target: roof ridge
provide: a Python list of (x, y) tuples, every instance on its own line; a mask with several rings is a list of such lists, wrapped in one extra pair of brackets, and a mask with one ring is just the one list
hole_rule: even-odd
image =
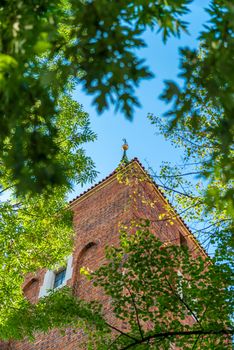
[(138, 159), (139, 158), (134, 158), (137, 162), (142, 168), (150, 180), (160, 193), (163, 197), (168, 203), (170, 205), (177, 216), (181, 221), (185, 227), (194, 238), (196, 242), (204, 253), (205, 253), (205, 255), (209, 257), (208, 253), (207, 252), (202, 246), (201, 244), (192, 231), (181, 216), (177, 211), (174, 206), (170, 203), (169, 199), (166, 197), (165, 193), (161, 190), (159, 186), (152, 177), (142, 164)]
[[(90, 187), (86, 190), (81, 193), (67, 203), (71, 204), (78, 199), (87, 193), (92, 190), (99, 185), (104, 182), (112, 176), (116, 174), (120, 169), (120, 168), (119, 164), (112, 172), (101, 180), (99, 181), (95, 184)], [(144, 168), (142, 164), (140, 162), (137, 157), (133, 157), (126, 165), (123, 166), (126, 167), (128, 166), (135, 161), (137, 161), (142, 168)]]

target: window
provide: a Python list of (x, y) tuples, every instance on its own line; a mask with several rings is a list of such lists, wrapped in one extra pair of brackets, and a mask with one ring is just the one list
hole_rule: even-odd
[(177, 291), (178, 296), (182, 299), (183, 299), (183, 274), (179, 271), (177, 271), (178, 280)]
[(55, 274), (54, 283), (53, 287), (54, 289), (60, 286), (64, 283), (66, 274), (66, 268), (65, 268), (61, 270), (56, 273)]
[(188, 245), (187, 241), (183, 234), (180, 232), (179, 233), (180, 246), (183, 247), (187, 247)]
[[(180, 298), (183, 303), (184, 301), (184, 305), (186, 305), (187, 309), (187, 315), (188, 315), (192, 316), (193, 320), (197, 322), (198, 322), (197, 306), (198, 306), (196, 298), (191, 297), (190, 291), (191, 289), (191, 285), (189, 281), (190, 280), (185, 279), (182, 273), (178, 269), (177, 274), (178, 278), (178, 282), (176, 290), (177, 294)], [(189, 304), (189, 309), (186, 304), (186, 303)], [(186, 293), (185, 295), (184, 291), (185, 289)]]
[(54, 289), (62, 287), (66, 284), (68, 280), (72, 278), (72, 274), (73, 270), (72, 263), (73, 259), (71, 254), (66, 260), (66, 267), (55, 269), (57, 270), (47, 270), (44, 276), (43, 284), (41, 285), (39, 293), (39, 298), (43, 297), (49, 294), (52, 289)]

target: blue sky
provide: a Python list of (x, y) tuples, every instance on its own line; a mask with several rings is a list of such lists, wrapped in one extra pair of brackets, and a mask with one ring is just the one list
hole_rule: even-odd
[[(144, 36), (147, 44), (147, 47), (139, 52), (140, 56), (146, 59), (146, 62), (156, 76), (150, 80), (142, 81), (136, 93), (141, 103), (142, 107), (135, 110), (133, 122), (128, 121), (122, 114), (116, 113), (111, 109), (99, 115), (92, 103), (92, 97), (84, 93), (78, 85), (74, 95), (75, 99), (83, 105), (84, 110), (90, 114), (91, 124), (91, 128), (97, 134), (98, 138), (94, 143), (86, 145), (87, 154), (91, 156), (95, 163), (99, 174), (96, 180), (97, 182), (106, 176), (115, 169), (118, 165), (122, 156), (121, 146), (123, 137), (127, 139), (129, 146), (128, 155), (129, 159), (136, 157), (147, 167), (148, 162), (153, 169), (158, 169), (162, 161), (167, 161), (178, 162), (180, 159), (180, 151), (172, 147), (169, 142), (164, 140), (161, 136), (155, 135), (156, 131), (147, 119), (147, 114), (150, 113), (161, 116), (168, 108), (162, 100), (158, 99), (164, 88), (163, 81), (169, 79), (176, 80), (179, 70), (179, 47), (189, 46), (190, 48), (198, 46), (198, 37), (203, 25), (208, 20), (208, 15), (203, 8), (208, 6), (209, 0), (194, 0), (190, 7), (191, 13), (184, 18), (190, 23), (189, 28), (190, 35), (183, 34), (180, 39), (170, 38), (166, 44), (164, 45), (160, 34), (148, 31)], [(70, 196), (70, 200), (76, 195), (88, 188), (91, 184), (87, 184), (82, 188), (77, 186), (74, 191)]]

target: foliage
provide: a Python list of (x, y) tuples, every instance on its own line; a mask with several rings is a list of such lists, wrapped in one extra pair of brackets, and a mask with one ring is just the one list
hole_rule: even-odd
[[(209, 258), (200, 255), (199, 251), (191, 253), (185, 248), (169, 244), (164, 244), (156, 238), (157, 232), (153, 223), (139, 219), (128, 226), (121, 226), (120, 247), (107, 247), (106, 256), (108, 263), (93, 272), (83, 266), (81, 270), (95, 287), (102, 288), (111, 301), (112, 316), (109, 318), (100, 304), (91, 302), (86, 302), (73, 297), (67, 290), (60, 290), (47, 297), (40, 300), (38, 304), (32, 305), (20, 296), (14, 298), (18, 302), (9, 309), (3, 307), (4, 317), (1, 321), (1, 337), (5, 339), (21, 339), (25, 336), (33, 339), (35, 332), (41, 331), (46, 333), (55, 327), (66, 333), (67, 328), (71, 328), (77, 333), (82, 329), (86, 335), (82, 338), (87, 349), (151, 349), (166, 349), (177, 346), (183, 349), (231, 349), (231, 336), (233, 332), (231, 313), (233, 312), (233, 302), (232, 275), (230, 264), (225, 261), (217, 264)], [(123, 185), (131, 186), (131, 201), (137, 205), (138, 198), (147, 206), (151, 206), (152, 202), (143, 197), (138, 197), (141, 193), (141, 187), (145, 182), (145, 174), (141, 179), (131, 167), (129, 174), (123, 166), (118, 179)], [(172, 212), (168, 212), (170, 216), (160, 214), (158, 219), (166, 226), (168, 219), (173, 222)], [(198, 216), (199, 211), (195, 206), (194, 217)], [(174, 181), (179, 181), (179, 173), (175, 178), (171, 172)], [(179, 205), (184, 205), (182, 200)]]
[[(230, 320), (228, 316), (232, 311), (232, 300), (231, 293), (227, 288), (230, 282), (230, 271), (227, 266), (223, 268), (213, 265), (209, 259), (205, 259), (197, 256), (195, 260), (187, 250), (174, 245), (163, 245), (150, 230), (149, 222), (140, 225), (135, 223), (130, 227), (123, 228), (120, 238), (120, 248), (110, 247), (107, 252), (108, 263), (93, 274), (96, 284), (103, 287), (106, 293), (112, 300), (113, 310), (117, 320), (127, 320), (128, 324), (126, 335), (120, 332), (109, 349), (122, 349), (139, 348), (137, 344), (145, 344), (145, 347), (139, 347), (147, 349), (168, 349), (171, 343), (183, 349), (192, 349), (195, 344), (203, 349), (222, 349), (230, 347), (230, 341), (225, 347), (225, 341), (221, 330), (230, 330)], [(210, 336), (209, 332), (214, 332)]]
[(0, 134), (1, 163), (12, 175), (21, 194), (28, 191), (39, 192), (49, 184), (66, 184), (65, 171), (57, 156), (61, 146), (55, 141), (60, 128), (57, 124), (59, 97), (69, 90), (74, 83), (80, 82), (86, 91), (95, 96), (94, 102), (100, 112), (112, 103), (131, 119), (134, 105), (140, 105), (133, 91), (142, 79), (152, 76), (142, 60), (137, 57), (136, 50), (146, 46), (140, 35), (148, 28), (158, 27), (162, 31), (164, 41), (171, 35), (178, 35), (186, 28), (186, 24), (181, 20), (181, 16), (186, 13), (189, 0), (148, 1), (146, 6), (145, 1), (119, 1), (101, 0), (97, 1), (69, 0), (40, 0), (30, 1), (14, 0), (10, 2), (2, 1), (0, 7), (0, 111), (1, 115)]
[(66, 186), (51, 188), (41, 194), (29, 194), (22, 196), (16, 194), (14, 176), (1, 164), (1, 171), (2, 175), (1, 179), (2, 189), (0, 201), (0, 304), (0, 328), (7, 317), (20, 306), (24, 298), (21, 286), (27, 273), (32, 273), (42, 268), (49, 268), (63, 261), (65, 255), (69, 255), (72, 245), (73, 232), (72, 223), (72, 215), (67, 206), (67, 193), (73, 183), (82, 183), (88, 180), (92, 180), (96, 174), (91, 159), (85, 155), (82, 144), (95, 138), (94, 134), (90, 131), (88, 114), (84, 113), (79, 104), (71, 100), (70, 96), (65, 96), (59, 100), (59, 108), (60, 112), (57, 116), (57, 125), (60, 131), (54, 140), (60, 147), (57, 157), (70, 184)]
[[(192, 115), (187, 115), (183, 123), (178, 123), (172, 128), (166, 117), (163, 119), (153, 115), (148, 116), (152, 123), (163, 136), (182, 151), (180, 165), (164, 162), (159, 174), (150, 169), (152, 175), (166, 193), (172, 204), (178, 208), (178, 211), (193, 230), (203, 244), (207, 249), (211, 248), (211, 254), (215, 254), (216, 258), (220, 261), (228, 261), (231, 265), (233, 261), (234, 208), (233, 195), (233, 176), (231, 178), (224, 176), (225, 164), (229, 164), (227, 169), (232, 168), (230, 159), (234, 155), (233, 150), (229, 151), (229, 158), (225, 158), (224, 154), (220, 150), (219, 135), (214, 136), (213, 131), (219, 124), (220, 120), (223, 116), (217, 108), (210, 101), (202, 106), (195, 105), (200, 108), (199, 129), (194, 130), (194, 120)], [(195, 94), (199, 94), (201, 99), (207, 94), (201, 90)], [(196, 93), (191, 88), (191, 94)]]
[(93, 333), (92, 327), (94, 328), (97, 336), (99, 331), (108, 330), (100, 312), (100, 306), (95, 302), (87, 303), (74, 297), (69, 288), (64, 288), (55, 292), (51, 291), (50, 295), (39, 300), (38, 304), (33, 304), (26, 300), (22, 300), (20, 306), (12, 312), (6, 324), (0, 328), (0, 335), (1, 339), (21, 339), (26, 336), (33, 341), (35, 333), (38, 331), (45, 332), (56, 327), (60, 328), (60, 331), (65, 331), (65, 326), (69, 324), (70, 327), (75, 329), (80, 327), (89, 334)]
[(210, 252), (219, 264), (233, 266), (234, 205), (233, 172), (234, 151), (233, 144), (234, 127), (233, 120), (233, 90), (234, 86), (233, 73), (233, 40), (234, 26), (232, 1), (218, 1), (212, 0), (209, 8), (210, 24), (204, 28), (200, 36), (201, 46), (199, 50), (191, 50), (187, 48), (181, 50), (181, 76), (184, 80), (184, 86), (179, 86), (171, 81), (166, 82), (167, 86), (161, 97), (167, 102), (172, 102), (171, 108), (164, 119), (151, 115), (150, 119), (160, 133), (170, 140), (174, 146), (180, 147), (183, 153), (181, 164), (164, 163), (159, 174), (150, 169), (153, 176), (169, 197), (173, 205), (177, 207), (179, 212), (193, 230), (202, 243)]
[[(216, 245), (215, 264), (201, 259), (191, 259), (186, 251), (174, 246), (165, 247), (151, 234), (148, 226), (136, 227), (136, 232), (130, 236), (123, 230), (120, 248), (109, 248), (107, 255), (110, 263), (88, 276), (111, 297), (117, 324), (111, 325), (101, 317), (99, 307), (94, 306), (94, 313), (90, 312), (89, 305), (74, 298), (64, 290), (41, 300), (37, 305), (31, 305), (24, 299), (20, 288), (26, 273), (45, 267), (53, 267), (70, 251), (72, 240), (71, 215), (65, 205), (65, 195), (73, 182), (83, 182), (94, 177), (93, 165), (79, 145), (96, 137), (89, 129), (88, 117), (77, 103), (71, 100), (68, 93), (77, 82), (81, 83), (85, 90), (94, 95), (94, 101), (100, 113), (112, 103), (131, 119), (134, 107), (139, 103), (133, 92), (141, 79), (153, 76), (144, 63), (135, 53), (146, 44), (140, 35), (148, 28), (162, 30), (164, 41), (171, 35), (179, 35), (181, 30), (186, 30), (186, 24), (180, 17), (188, 11), (188, 0), (149, 1), (146, 6), (145, 1), (83, 1), (63, 0), (59, 1), (37, 0), (33, 2), (14, 1), (3, 1), (0, 6), (0, 94), (1, 98), (0, 147), (0, 185), (2, 190), (0, 236), (0, 314), (1, 338), (19, 338), (39, 330), (46, 331), (54, 327), (64, 327), (69, 323), (76, 327), (85, 327), (97, 349), (157, 348), (166, 349), (173, 345), (188, 349), (222, 349), (230, 347), (229, 340), (232, 333), (230, 315), (233, 305), (231, 294), (231, 250), (233, 246), (233, 132), (233, 5), (231, 0), (213, 1), (209, 10), (211, 22), (201, 34), (202, 51), (182, 49), (182, 76), (185, 82), (183, 88), (170, 81), (162, 97), (168, 102), (175, 101), (166, 123), (151, 115), (152, 121), (166, 137), (185, 148), (183, 168), (165, 164), (160, 175), (155, 176), (163, 181), (163, 186), (187, 221), (194, 223), (204, 217), (204, 225), (198, 224), (196, 232), (205, 236), (204, 241)], [(187, 174), (207, 179), (204, 188), (198, 180), (193, 191), (194, 180), (186, 179)], [(120, 325), (123, 319), (128, 320), (128, 329), (123, 332)], [(61, 301), (64, 301), (63, 318), (60, 317)], [(12, 192), (4, 200), (4, 195), (9, 188)], [(194, 320), (192, 325), (187, 323), (187, 319)], [(111, 337), (109, 330), (115, 331)], [(184, 277), (177, 274), (178, 269)]]
[[(36, 306), (28, 303), (5, 324), (5, 331), (10, 329), (14, 337), (21, 338), (25, 335), (31, 335), (38, 330), (47, 332), (50, 328), (57, 327), (62, 328), (68, 325), (72, 327), (91, 327), (91, 349), (167, 349), (171, 346), (178, 346), (183, 349), (230, 349), (230, 336), (233, 332), (230, 315), (233, 310), (233, 300), (231, 291), (228, 287), (230, 283), (230, 271), (228, 267), (223, 267), (212, 264), (209, 258), (205, 259), (197, 256), (195, 260), (187, 250), (174, 245), (163, 245), (151, 231), (149, 222), (144, 221), (140, 225), (133, 222), (131, 226), (122, 228), (120, 238), (120, 247), (108, 247), (106, 254), (108, 264), (101, 266), (96, 272), (86, 271), (88, 278), (97, 286), (104, 289), (105, 293), (110, 297), (114, 318), (109, 319), (102, 316), (100, 312), (100, 306), (84, 302), (72, 297), (66, 290), (55, 292), (50, 296), (40, 300)], [(124, 320), (127, 324), (127, 328), (122, 326)]]
[[(161, 31), (164, 42), (171, 35), (179, 36), (181, 32), (187, 30), (187, 24), (181, 17), (189, 11), (189, 0), (158, 0), (145, 2), (141, 0), (129, 1), (92, 0), (88, 1), (61, 0), (57, 1), (39, 0), (32, 2), (14, 0), (9, 4), (3, 0), (0, 9), (0, 52), (0, 75), (1, 103), (0, 146), (2, 150), (1, 161), (13, 175), (18, 183), (18, 191), (22, 192), (28, 190), (39, 191), (48, 184), (66, 184), (64, 170), (55, 156), (59, 148), (54, 140), (58, 131), (56, 120), (58, 100), (60, 94), (68, 90), (71, 83), (81, 83), (85, 91), (94, 96), (94, 103), (100, 113), (112, 103), (130, 119), (133, 114), (133, 109), (140, 104), (135, 95), (135, 88), (143, 78), (150, 78), (152, 74), (142, 59), (138, 58), (136, 51), (144, 47), (143, 32), (149, 28)], [(211, 158), (210, 171), (218, 171), (227, 182), (233, 178), (233, 171), (230, 165), (233, 161), (233, 91), (234, 87), (233, 68), (233, 41), (234, 21), (232, 0), (212, 0), (209, 8), (210, 22), (200, 34), (203, 51), (202, 56), (198, 50), (182, 49), (181, 75), (184, 79), (184, 86), (180, 87), (169, 80), (163, 97), (166, 102), (174, 101), (174, 105), (169, 113), (171, 126), (178, 124), (182, 126), (188, 116), (192, 117), (192, 129), (194, 133), (207, 132), (216, 139), (216, 149)], [(218, 125), (204, 125), (202, 119), (202, 106), (209, 104), (209, 100), (220, 113)], [(222, 157), (222, 167), (217, 169), (215, 162), (217, 153)], [(227, 194), (229, 200), (233, 200), (233, 193), (230, 189)], [(47, 167), (51, 169), (48, 174)], [(39, 166), (35, 160), (39, 160)], [(204, 93), (200, 94), (202, 88)]]
[[(234, 9), (232, 0), (221, 0), (223, 1), (212, 0), (208, 10), (210, 17), (209, 23), (200, 34), (201, 50), (192, 50), (188, 48), (181, 49), (181, 63), (180, 76), (184, 81), (184, 85), (181, 87), (171, 81), (166, 82), (166, 88), (161, 97), (167, 102), (172, 102), (172, 109), (167, 113), (170, 130), (176, 129), (188, 134), (192, 140), (196, 137), (196, 142), (200, 142), (203, 136), (208, 141), (210, 149), (209, 156), (206, 160), (206, 166), (202, 175), (214, 184), (214, 179), (218, 177), (226, 189), (221, 191), (217, 186), (213, 186), (207, 190), (207, 200), (213, 205), (222, 210), (225, 202), (229, 203), (228, 213), (233, 213), (234, 203), (234, 193), (233, 184), (234, 172), (233, 168), (234, 156), (234, 101), (233, 97), (234, 91), (233, 56), (234, 58)], [(209, 109), (208, 116), (206, 114), (206, 109)], [(214, 112), (215, 117), (211, 118)]]

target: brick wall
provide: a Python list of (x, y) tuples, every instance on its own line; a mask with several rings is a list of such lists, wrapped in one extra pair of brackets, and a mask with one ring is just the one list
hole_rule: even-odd
[[(130, 177), (133, 176), (133, 181), (127, 185), (124, 180), (121, 184), (114, 174), (76, 200), (71, 203), (71, 207), (74, 213), (74, 227), (76, 234), (76, 238), (74, 243), (73, 260), (73, 273), (72, 278), (68, 281), (68, 285), (72, 286), (75, 294), (76, 295), (87, 300), (94, 299), (102, 300), (106, 313), (111, 319), (110, 303), (101, 290), (93, 287), (84, 277), (80, 275), (80, 268), (84, 266), (94, 270), (105, 261), (104, 252), (106, 245), (118, 245), (118, 226), (121, 221), (125, 223), (135, 218), (144, 217), (152, 220), (152, 226), (156, 236), (163, 241), (178, 244), (180, 243), (180, 234), (184, 235), (187, 243), (193, 254), (203, 254), (194, 239), (180, 220), (175, 218), (173, 225), (166, 221), (159, 220), (159, 215), (167, 212), (167, 203), (155, 186), (147, 178), (143, 170), (137, 161), (130, 164), (131, 172)], [(46, 350), (51, 349), (64, 350), (77, 350), (82, 348), (81, 344), (83, 336), (81, 329), (79, 331), (68, 328), (65, 335), (61, 335), (58, 331), (54, 330), (47, 335), (38, 334), (34, 343), (30, 343), (26, 341), (5, 343), (0, 346), (1, 350), (11, 349), (18, 350)], [(46, 271), (42, 270), (34, 274), (28, 275), (23, 286), (25, 294), (32, 302), (36, 302), (38, 298), (40, 288), (42, 285)], [(141, 181), (137, 180), (142, 177)]]

